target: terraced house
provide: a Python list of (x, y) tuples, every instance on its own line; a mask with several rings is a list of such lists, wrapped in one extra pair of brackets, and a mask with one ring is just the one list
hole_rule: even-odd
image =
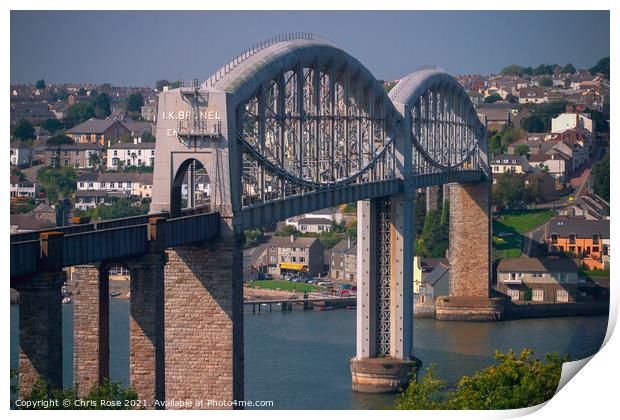
[(569, 253), (581, 259), (582, 263), (590, 269), (603, 269), (609, 266), (610, 246), (610, 220), (588, 220), (583, 217), (556, 217), (549, 222), (546, 227), (546, 239), (548, 246), (548, 251), (552, 253)]
[(77, 143), (97, 143), (103, 146), (108, 144), (108, 142), (114, 143), (118, 142), (123, 134), (131, 135), (131, 131), (121, 122), (117, 120), (107, 120), (91, 119), (66, 131), (66, 135), (72, 139)]

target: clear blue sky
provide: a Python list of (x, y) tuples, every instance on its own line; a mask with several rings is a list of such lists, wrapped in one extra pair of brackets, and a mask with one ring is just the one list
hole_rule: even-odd
[(380, 79), (397, 78), (423, 65), (437, 65), (452, 73), (492, 73), (511, 63), (534, 66), (543, 63), (573, 64), (579, 68), (589, 68), (599, 59), (610, 54), (609, 12), (560, 11), (440, 12), (409, 11), (391, 12), (318, 11), (302, 12), (223, 12), (207, 11), (185, 12), (119, 12), (11, 11), (11, 83), (28, 83), (43, 77), (48, 83), (79, 82), (109, 82), (116, 85), (153, 85), (159, 79), (204, 79), (250, 45), (280, 33), (299, 31), (310, 32), (326, 36), (363, 63)]

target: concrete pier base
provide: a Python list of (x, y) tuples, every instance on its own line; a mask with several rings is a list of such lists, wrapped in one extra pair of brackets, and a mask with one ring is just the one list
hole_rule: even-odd
[(473, 297), (443, 296), (436, 298), (436, 307), (435, 316), (437, 320), (462, 321), (479, 321), (486, 322), (499, 321), (504, 318), (505, 298)]
[(360, 359), (352, 358), (350, 362), (352, 377), (352, 388), (354, 392), (369, 393), (394, 393), (401, 392), (406, 389), (411, 379), (414, 378), (421, 365), (419, 359), (406, 360), (391, 358), (366, 358)]

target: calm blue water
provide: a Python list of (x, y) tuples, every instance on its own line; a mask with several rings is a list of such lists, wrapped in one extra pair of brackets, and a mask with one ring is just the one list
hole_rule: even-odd
[[(355, 354), (355, 311), (334, 310), (323, 312), (306, 311), (245, 314), (245, 400), (273, 400), (275, 409), (339, 409), (390, 408), (395, 397), (352, 393), (348, 360)], [(436, 364), (436, 374), (448, 381), (457, 381), (462, 375), (470, 374), (492, 363), (494, 350), (533, 348), (538, 356), (553, 351), (570, 354), (571, 359), (585, 358), (600, 349), (606, 331), (607, 317), (572, 317), (510, 321), (498, 323), (467, 323), (445, 322), (428, 319), (415, 319), (414, 346), (416, 356), (422, 360), (425, 366)], [(112, 380), (128, 384), (129, 357), (129, 301), (111, 299), (110, 321), (111, 325), (110, 375)], [(64, 379), (66, 384), (72, 383), (72, 325), (73, 305), (63, 305), (63, 335), (65, 359)], [(11, 305), (11, 368), (18, 368), (18, 305)]]

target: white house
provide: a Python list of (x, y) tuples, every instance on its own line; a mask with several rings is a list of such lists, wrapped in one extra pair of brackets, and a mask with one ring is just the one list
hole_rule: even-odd
[(16, 166), (29, 166), (31, 162), (32, 158), (32, 150), (30, 146), (23, 142), (19, 141), (15, 141), (10, 144), (10, 164)]
[(578, 112), (576, 113), (563, 113), (559, 115), (551, 120), (552, 125), (551, 125), (553, 133), (560, 133), (570, 129), (573, 129), (579, 127), (586, 129), (589, 133), (593, 133), (595, 128), (594, 121), (591, 119), (589, 114), (583, 114)]
[(143, 166), (150, 167), (154, 165), (155, 155), (155, 142), (141, 142), (141, 138), (135, 138), (133, 143), (119, 143), (109, 146), (107, 150), (107, 169), (116, 170), (121, 166)]
[(16, 176), (10, 176), (10, 198), (19, 197), (27, 197), (34, 198), (36, 193), (36, 182), (26, 181), (21, 180)]

